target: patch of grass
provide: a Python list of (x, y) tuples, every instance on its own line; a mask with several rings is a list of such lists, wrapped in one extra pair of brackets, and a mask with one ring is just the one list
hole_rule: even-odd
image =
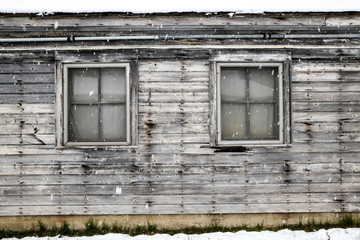
[(204, 227), (199, 227), (193, 226), (180, 229), (167, 229), (159, 228), (154, 224), (149, 223), (146, 225), (139, 225), (135, 227), (126, 227), (119, 225), (116, 223), (109, 225), (105, 222), (101, 223), (90, 218), (90, 219), (84, 223), (85, 228), (81, 230), (71, 228), (69, 224), (65, 222), (59, 227), (55, 225), (49, 227), (39, 220), (37, 225), (28, 230), (22, 231), (0, 230), (0, 239), (5, 238), (12, 238), (10, 237), (22, 238), (28, 236), (48, 237), (60, 235), (61, 236), (85, 236), (102, 235), (110, 233), (119, 233), (128, 234), (132, 236), (143, 234), (148, 235), (152, 235), (157, 233), (161, 233), (173, 235), (178, 233), (191, 234), (196, 234), (216, 232), (236, 232), (241, 230), (250, 231), (262, 231), (266, 230), (273, 231), (277, 231), (282, 229), (299, 230), (303, 230), (309, 232), (321, 229), (338, 228), (349, 228), (360, 227), (360, 218), (349, 214), (350, 215), (345, 215), (338, 219), (333, 221), (317, 222), (314, 219), (304, 224), (301, 220), (296, 224), (285, 224), (281, 226), (265, 227), (263, 222), (254, 226), (249, 226), (245, 225), (233, 227), (227, 227), (214, 223)]
[(104, 222), (101, 226), (101, 230), (102, 234), (105, 234), (111, 232), (111, 227), (106, 224), (106, 222)]
[(128, 228), (120, 227), (120, 230), (121, 228), (123, 232), (121, 233), (126, 233), (132, 236), (140, 235), (143, 234), (148, 235), (152, 235), (158, 233), (160, 233), (161, 230), (158, 230), (156, 225), (155, 224), (147, 223), (147, 225), (139, 225), (134, 228)]
[(348, 214), (350, 215), (345, 215), (338, 221), (338, 225), (343, 228), (350, 225), (351, 226), (358, 226), (360, 225), (359, 218), (354, 218), (352, 215)]
[(48, 229), (44, 223), (40, 220), (38, 220), (39, 233), (43, 234), (40, 236), (46, 236), (46, 235), (48, 231)]
[(94, 221), (91, 217), (85, 224), (85, 226), (84, 235), (88, 236), (97, 235), (101, 232), (101, 230), (99, 226), (98, 227), (98, 222)]
[(58, 235), (63, 236), (68, 236), (75, 235), (71, 232), (73, 232), (70, 227), (70, 225), (66, 222), (65, 221), (59, 229), (56, 229), (58, 228), (54, 225), (53, 227), (52, 236)]
[(119, 224), (115, 223), (111, 226), (110, 231), (110, 232), (115, 233), (123, 233), (124, 231), (123, 227), (118, 225)]

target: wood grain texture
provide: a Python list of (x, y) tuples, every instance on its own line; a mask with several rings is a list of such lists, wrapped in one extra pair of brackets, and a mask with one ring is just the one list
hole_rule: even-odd
[[(2, 45), (0, 56), (0, 216), (139, 214), (206, 214), (251, 213), (359, 212), (359, 205), (360, 87), (359, 40), (342, 38), (330, 39), (270, 39), (265, 39), (266, 34), (322, 34), (326, 31), (331, 34), (358, 33), (358, 14), (344, 16), (321, 14), (250, 15), (186, 16), (115, 16), (110, 14), (98, 19), (81, 15), (74, 16), (62, 15), (38, 17), (14, 16), (0, 16), (1, 32), (8, 36), (24, 37), (33, 35), (44, 36), (46, 27), (53, 36), (77, 34), (88, 37), (94, 32), (106, 36), (123, 35), (203, 34), (216, 34), (214, 28), (222, 34), (264, 34), (264, 39), (212, 39), (154, 40), (125, 42), (75, 42)], [(284, 100), (285, 144), (222, 149), (216, 145), (216, 66), (217, 62), (284, 62)], [(131, 146), (94, 146), (64, 147), (62, 142), (63, 128), (63, 63), (129, 63), (131, 70)]]

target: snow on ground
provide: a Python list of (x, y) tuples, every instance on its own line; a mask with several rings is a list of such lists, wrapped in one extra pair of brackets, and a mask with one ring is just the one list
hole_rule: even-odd
[[(177, 234), (173, 236), (165, 234), (158, 234), (151, 236), (140, 235), (132, 237), (124, 234), (111, 234), (88, 237), (44, 237), (40, 238), (34, 237), (27, 237), (22, 240), (360, 240), (360, 228), (351, 228), (349, 229), (337, 229), (321, 230), (309, 233), (302, 231), (281, 230), (277, 232), (266, 231), (260, 232), (251, 232), (241, 231), (234, 233), (211, 233), (195, 235)], [(5, 240), (14, 240), (18, 238), (8, 238)]]

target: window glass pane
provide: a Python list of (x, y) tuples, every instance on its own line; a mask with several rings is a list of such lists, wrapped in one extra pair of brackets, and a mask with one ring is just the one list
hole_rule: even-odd
[(265, 139), (270, 139), (268, 138), (274, 139), (278, 138), (278, 130), (277, 132), (278, 118), (274, 116), (276, 116), (276, 109), (274, 104), (250, 104), (250, 134), (252, 138), (260, 139), (264, 138)]
[(69, 69), (70, 77), (71, 85), (70, 83), (71, 88), (69, 90), (71, 102), (84, 102), (88, 103), (93, 102), (98, 102), (98, 85), (99, 73), (98, 69), (81, 68), (83, 69)]
[(221, 126), (222, 140), (235, 140), (244, 139), (246, 136), (246, 104), (242, 104), (224, 103), (221, 106)]
[(125, 103), (120, 105), (102, 105), (101, 108), (102, 135), (103, 141), (126, 141), (127, 134), (126, 133), (126, 107)]
[(277, 69), (275, 68), (260, 68), (262, 69), (254, 68), (249, 68), (249, 95), (251, 100), (265, 101), (274, 100), (274, 94), (276, 97), (276, 88), (275, 86), (278, 73)]
[(224, 67), (222, 68), (221, 69), (221, 97), (223, 101), (232, 101), (237, 100), (244, 101), (245, 99), (246, 93), (245, 68)]
[(98, 114), (98, 106), (84, 105), (72, 105), (70, 108), (69, 121), (69, 125), (70, 129), (69, 134), (69, 141), (81, 141), (85, 142), (97, 140), (99, 137), (99, 131), (98, 133), (99, 128), (98, 121), (99, 121)]
[(105, 68), (101, 70), (101, 100), (106, 102), (115, 101), (125, 102), (126, 100), (126, 73), (125, 68), (111, 69)]

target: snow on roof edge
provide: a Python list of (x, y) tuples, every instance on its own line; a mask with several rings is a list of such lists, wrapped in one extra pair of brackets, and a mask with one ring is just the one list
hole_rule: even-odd
[(147, 1), (149, 0), (133, 0), (123, 3), (116, 0), (87, 1), (83, 0), (55, 0), (51, 1), (47, 0), (13, 0), (5, 1), (0, 6), (0, 12), (5, 13), (45, 13), (49, 14), (54, 13), (97, 13), (112, 12), (136, 14), (152, 14), (183, 13), (189, 12), (198, 13), (205, 13), (214, 14), (220, 12), (225, 12), (243, 14), (281, 13), (302, 12), (360, 12), (360, 7), (359, 0), (341, 0), (341, 4), (338, 0), (303, 0), (299, 1), (277, 0), (267, 1), (269, 0), (254, 0), (248, 1), (242, 0), (235, 2), (232, 0), (208, 1), (205, 5), (203, 1), (185, 0), (179, 1), (157, 0)]
[(311, 14), (322, 13), (360, 13), (360, 8), (357, 10), (352, 9), (346, 10), (315, 10), (311, 11), (297, 10), (285, 10), (281, 11), (277, 10), (271, 11), (268, 10), (264, 11), (251, 10), (247, 11), (157, 11), (147, 12), (143, 11), (139, 12), (131, 11), (108, 11), (110, 10), (104, 11), (2, 11), (0, 8), (0, 14), (16, 15), (27, 14), (33, 14), (41, 16), (59, 14), (119, 14), (123, 14), (134, 15), (143, 14), (150, 15), (154, 14), (167, 15), (175, 14), (173, 15), (188, 14), (200, 14), (209, 15), (226, 14), (231, 17), (235, 15), (249, 15), (253, 14), (257, 15), (264, 14), (281, 14), (302, 13), (306, 14), (307, 13)]

